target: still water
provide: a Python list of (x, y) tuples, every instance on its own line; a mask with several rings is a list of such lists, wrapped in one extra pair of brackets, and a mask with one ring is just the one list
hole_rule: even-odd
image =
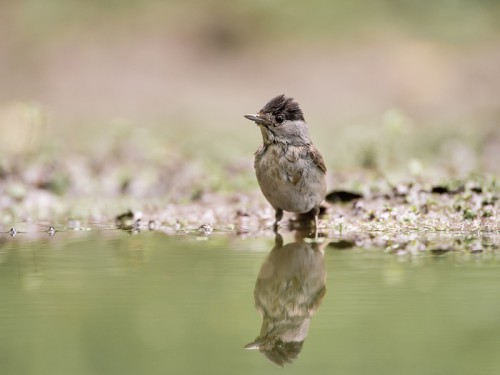
[(231, 234), (193, 235), (178, 236), (155, 232), (144, 232), (134, 235), (119, 231), (93, 231), (89, 232), (58, 232), (52, 237), (28, 238), (19, 233), (16, 237), (0, 234), (0, 374), (7, 374), (226, 374), (272, 374), (276, 373), (347, 374), (500, 374), (500, 258), (494, 250), (477, 254), (466, 252), (401, 256), (378, 249), (358, 249), (340, 250), (298, 238), (294, 233), (283, 233), (283, 237), (237, 237)]

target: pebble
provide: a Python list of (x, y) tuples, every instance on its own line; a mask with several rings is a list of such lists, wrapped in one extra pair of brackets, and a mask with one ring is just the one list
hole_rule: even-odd
[(199, 233), (207, 236), (210, 235), (213, 231), (213, 227), (209, 224), (202, 224), (198, 229)]
[(47, 234), (48, 232), (49, 236), (53, 236), (54, 235), (56, 231), (54, 227), (52, 226), (50, 226), (47, 231)]

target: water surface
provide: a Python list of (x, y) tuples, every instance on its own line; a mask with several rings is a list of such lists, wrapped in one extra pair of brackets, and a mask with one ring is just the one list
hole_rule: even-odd
[[(271, 235), (256, 238), (214, 233), (210, 236), (185, 235), (179, 236), (155, 232), (142, 232), (134, 236), (121, 231), (68, 232), (34, 238), (19, 234), (13, 238), (6, 234), (0, 236), (0, 366), (2, 374), (189, 374), (193, 373), (264, 374), (282, 371), (276, 363), (284, 365), (288, 373), (389, 374), (500, 374), (500, 259), (494, 248), (477, 254), (467, 252), (423, 253), (416, 255), (396, 255), (377, 249), (354, 249), (341, 250), (296, 240), (294, 233), (283, 233), (283, 245)], [(261, 350), (245, 350), (244, 345), (260, 343)], [(272, 329), (280, 333), (273, 338)]]

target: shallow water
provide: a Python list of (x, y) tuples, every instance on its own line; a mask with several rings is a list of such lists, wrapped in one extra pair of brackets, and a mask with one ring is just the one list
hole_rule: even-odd
[[(134, 235), (114, 230), (84, 232), (58, 232), (54, 236), (0, 235), (0, 368), (2, 374), (189, 374), (193, 373), (263, 374), (281, 371), (275, 363), (284, 363), (287, 372), (322, 374), (499, 374), (500, 370), (500, 258), (495, 249), (476, 254), (468, 252), (449, 252), (439, 255), (426, 252), (413, 256), (392, 254), (379, 249), (359, 249), (339, 250), (319, 244), (294, 240), (294, 234), (284, 233), (284, 248), (273, 236), (244, 238), (228, 234), (170, 236), (160, 232), (144, 232)], [(258, 307), (265, 312), (265, 324), (261, 335), (262, 318), (255, 308), (254, 289)], [(244, 346), (256, 341), (257, 336), (262, 350), (245, 350)], [(272, 331), (278, 336), (266, 341)]]

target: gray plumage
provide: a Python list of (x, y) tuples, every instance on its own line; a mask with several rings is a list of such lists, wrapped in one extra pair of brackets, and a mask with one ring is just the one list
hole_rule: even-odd
[(326, 168), (321, 154), (313, 145), (309, 135), (308, 127), (298, 103), (291, 98), (284, 95), (280, 95), (270, 100), (256, 115), (246, 115), (245, 117), (255, 122), (261, 129), (263, 143), (255, 154), (255, 168), (257, 179), (263, 194), (276, 211), (276, 227), (284, 211), (302, 214), (310, 212), (317, 218), (319, 207), (325, 196), (326, 190)]

